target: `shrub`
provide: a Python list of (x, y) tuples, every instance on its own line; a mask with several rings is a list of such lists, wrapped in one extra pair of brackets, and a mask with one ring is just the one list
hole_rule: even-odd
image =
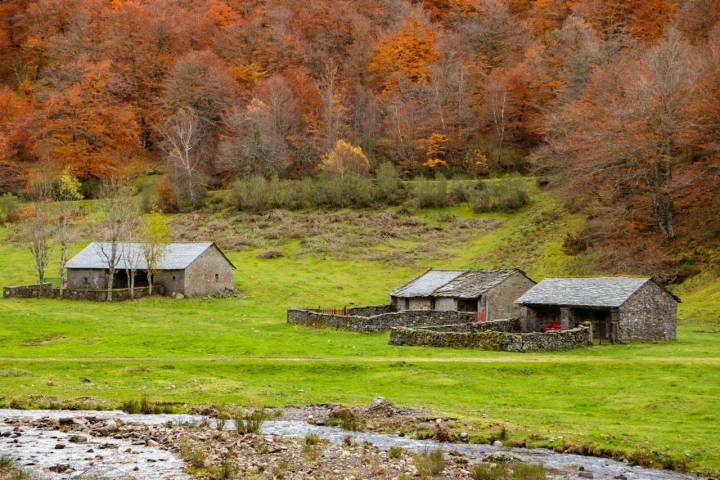
[(402, 456), (404, 452), (403, 448), (395, 446), (391, 446), (388, 453), (390, 459), (400, 459)]
[(202, 445), (187, 438), (183, 437), (180, 442), (180, 455), (183, 460), (191, 466), (197, 468), (201, 468), (205, 466), (207, 455), (207, 450)]
[(163, 212), (168, 213), (177, 212), (179, 208), (178, 203), (172, 184), (167, 176), (163, 176), (157, 185), (157, 205)]
[(515, 184), (502, 183), (504, 184), (492, 184), (481, 190), (474, 190), (469, 196), (468, 201), (472, 209), (477, 213), (498, 211), (509, 212), (515, 211), (529, 203), (529, 197), (525, 191)]
[(326, 206), (336, 208), (343, 208), (352, 207), (359, 208), (371, 206), (373, 202), (372, 194), (373, 190), (372, 180), (356, 175), (335, 176), (325, 175), (318, 178), (318, 187), (324, 190), (327, 204)]
[(134, 414), (153, 414), (172, 413), (173, 409), (169, 406), (165, 405), (161, 405), (151, 401), (147, 395), (144, 395), (139, 401), (134, 399), (125, 401), (121, 404), (121, 408), (125, 413)]
[(18, 198), (10, 193), (6, 193), (0, 196), (0, 222), (11, 222), (17, 220), (18, 216), (18, 212), (20, 208), (20, 203)]
[(245, 180), (234, 182), (232, 189), (232, 193), (235, 205), (239, 210), (258, 211), (264, 211), (273, 208), (273, 192), (270, 185), (270, 182), (263, 177), (259, 176), (253, 176)]
[(545, 480), (547, 477), (546, 471), (544, 466), (540, 464), (532, 464), (519, 462), (512, 465), (512, 475), (510, 478), (513, 480)]
[(305, 445), (317, 445), (323, 442), (323, 439), (316, 434), (314, 433), (308, 433), (305, 437), (304, 439)]
[(336, 411), (332, 411), (328, 419), (328, 424), (332, 426), (339, 426), (345, 430), (354, 431), (360, 431), (362, 428), (362, 421), (351, 409), (343, 408)]
[(236, 416), (235, 421), (236, 427), (238, 434), (248, 434), (252, 433), (255, 434), (260, 433), (263, 424), (267, 418), (266, 413), (262, 410), (256, 410), (247, 416)]
[(404, 191), (402, 182), (398, 170), (392, 163), (384, 162), (378, 168), (375, 175), (375, 201), (379, 203), (390, 205), (398, 204), (402, 199)]
[(588, 237), (584, 232), (580, 232), (576, 234), (572, 233), (568, 233), (563, 240), (562, 249), (564, 254), (572, 256), (583, 252), (587, 250), (588, 246)]
[(140, 401), (133, 399), (123, 402), (121, 406), (121, 410), (129, 414), (135, 414), (140, 413)]
[(514, 172), (527, 173), (530, 168), (530, 162), (528, 156), (523, 152), (517, 149), (511, 148), (495, 148), (488, 154), (488, 164), (490, 172), (497, 173), (503, 173)]
[(434, 450), (422, 452), (414, 456), (413, 463), (422, 477), (434, 477), (440, 475), (443, 471), (445, 467), (445, 460), (443, 451), (440, 449), (434, 449)]
[(29, 472), (19, 467), (14, 459), (8, 455), (2, 455), (0, 458), (0, 479), (7, 480), (33, 480), (35, 477)]
[(230, 462), (224, 462), (221, 466), (214, 469), (211, 473), (210, 478), (213, 480), (231, 480), (236, 478), (238, 471), (238, 467)]
[(497, 464), (482, 463), (475, 466), (471, 473), (472, 480), (506, 480), (508, 475), (508, 470), (507, 465), (503, 463)]
[(440, 208), (449, 206), (450, 202), (450, 197), (448, 193), (448, 181), (440, 174), (436, 180), (418, 180), (413, 183), (412, 194), (413, 201), (418, 208)]

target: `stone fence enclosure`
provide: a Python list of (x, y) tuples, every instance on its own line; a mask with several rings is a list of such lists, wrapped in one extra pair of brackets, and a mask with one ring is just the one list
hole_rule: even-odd
[[(50, 284), (40, 284), (8, 287), (4, 287), (2, 295), (6, 298), (67, 298), (80, 300), (105, 301), (107, 297), (107, 290), (79, 289), (64, 289), (61, 293), (59, 288), (55, 288)], [(129, 289), (112, 289), (112, 301), (122, 301), (131, 299)], [(145, 297), (149, 295), (148, 287), (136, 287), (134, 290), (134, 299)], [(162, 294), (162, 290), (157, 285), (153, 287), (153, 294)]]
[(467, 348), (519, 352), (547, 350), (563, 350), (593, 345), (592, 326), (581, 326), (575, 329), (549, 332), (523, 332), (519, 319), (504, 319), (477, 323), (475, 319), (475, 314), (470, 312), (425, 310), (408, 310), (397, 312), (390, 305), (354, 307), (339, 309), (289, 309), (287, 315), (288, 324), (325, 328), (334, 328), (369, 333), (391, 330), (389, 344), (394, 345), (425, 346)]
[(585, 346), (593, 345), (592, 328), (584, 325), (574, 329), (543, 333), (539, 332), (521, 333), (519, 329), (519, 324), (517, 320), (499, 320), (476, 324), (448, 325), (437, 327), (432, 326), (415, 328), (401, 327), (392, 328), (389, 343), (393, 345), (404, 345), (467, 348), (516, 352), (524, 352), (546, 350), (565, 350)]
[(405, 327), (470, 323), (474, 321), (475, 317), (473, 313), (449, 311), (410, 310), (398, 312), (394, 312), (389, 304), (382, 306), (360, 307), (353, 307), (345, 309), (346, 315), (326, 313), (313, 309), (289, 309), (287, 315), (287, 322), (291, 324), (340, 329), (362, 332), (377, 332), (396, 327)]

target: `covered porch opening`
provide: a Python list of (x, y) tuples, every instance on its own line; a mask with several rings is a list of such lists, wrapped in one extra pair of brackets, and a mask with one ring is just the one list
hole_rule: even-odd
[(574, 327), (584, 322), (591, 322), (593, 333), (593, 338), (599, 343), (614, 343), (617, 333), (613, 324), (613, 309), (609, 308), (569, 308), (573, 321)]
[[(113, 289), (129, 289), (129, 278), (127, 270), (116, 270), (113, 281)], [(144, 270), (137, 270), (135, 273), (134, 286), (135, 288), (146, 287), (148, 286), (147, 276), (147, 272)]]
[(585, 322), (591, 323), (594, 337), (599, 343), (614, 343), (617, 338), (617, 324), (618, 312), (616, 308), (604, 307), (578, 307), (555, 305), (527, 305), (527, 315), (525, 327), (526, 331), (543, 332), (549, 330), (564, 330), (576, 328)]

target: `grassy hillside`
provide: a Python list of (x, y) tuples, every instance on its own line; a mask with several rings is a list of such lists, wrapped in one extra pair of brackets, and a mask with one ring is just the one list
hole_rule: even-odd
[[(577, 443), (593, 449), (619, 450), (651, 455), (653, 450), (672, 456), (674, 463), (686, 461), (695, 471), (720, 472), (719, 434), (709, 426), (720, 421), (715, 405), (720, 392), (720, 308), (718, 279), (709, 273), (677, 289), (684, 299), (677, 343), (600, 346), (560, 353), (521, 354), (387, 345), (387, 334), (370, 335), (287, 326), (284, 310), (292, 306), (336, 306), (385, 302), (389, 291), (426, 267), (520, 266), (536, 279), (549, 275), (590, 273), (581, 258), (564, 255), (561, 246), (565, 233), (581, 227), (583, 219), (566, 213), (548, 193), (533, 190), (533, 203), (518, 213), (475, 215), (467, 206), (402, 214), (392, 211), (299, 212), (252, 215), (229, 213), (173, 216), (176, 238), (214, 238), (224, 245), (238, 269), (235, 282), (243, 297), (213, 300), (152, 298), (120, 304), (110, 304), (56, 300), (0, 300), (0, 403), (46, 404), (54, 400), (89, 397), (110, 407), (146, 392), (152, 399), (192, 404), (231, 403), (250, 405), (276, 405), (338, 402), (363, 405), (379, 394), (400, 404), (464, 418), (474, 423), (476, 439), (508, 426), (511, 439), (531, 438), (537, 444)], [(0, 246), (0, 285), (19, 284), (33, 281), (30, 253), (5, 241)], [(283, 258), (257, 259), (257, 254), (271, 248), (283, 251)]]

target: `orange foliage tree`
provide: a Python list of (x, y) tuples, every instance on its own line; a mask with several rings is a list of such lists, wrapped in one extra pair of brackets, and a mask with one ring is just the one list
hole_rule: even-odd
[(431, 26), (414, 14), (406, 20), (399, 31), (391, 35), (379, 45), (369, 65), (370, 70), (376, 74), (386, 90), (397, 90), (399, 82), (423, 83), (427, 81), (432, 63), (440, 57), (435, 47), (435, 35)]
[(114, 79), (108, 61), (95, 64), (79, 63), (75, 65), (80, 73), (78, 80), (63, 91), (54, 92), (43, 104), (38, 113), (38, 131), (36, 137), (37, 152), (42, 160), (69, 168), (70, 173), (80, 178), (95, 177), (101, 178), (110, 176), (117, 172), (140, 148), (139, 129), (132, 110), (119, 102), (109, 93)]

